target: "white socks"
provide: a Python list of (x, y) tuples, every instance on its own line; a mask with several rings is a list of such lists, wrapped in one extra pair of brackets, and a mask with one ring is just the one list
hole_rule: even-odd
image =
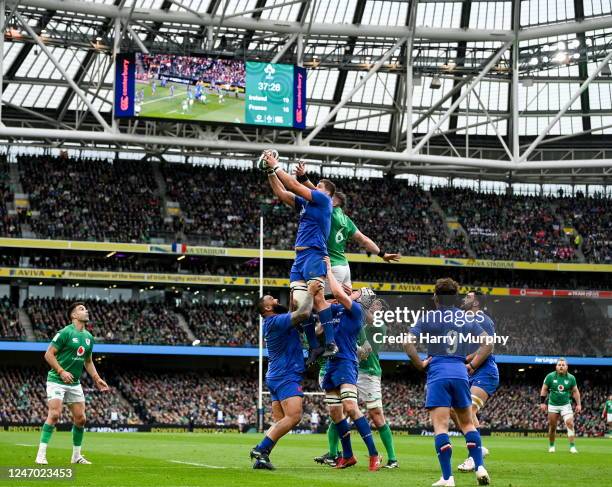
[(73, 458), (79, 458), (81, 455), (81, 446), (73, 446), (73, 452), (72, 454)]

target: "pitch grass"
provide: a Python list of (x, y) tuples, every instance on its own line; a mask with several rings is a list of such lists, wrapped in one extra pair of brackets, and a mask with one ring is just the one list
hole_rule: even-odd
[[(259, 440), (260, 435), (167, 433), (86, 433), (82, 452), (94, 465), (76, 465), (75, 480), (50, 482), (38, 480), (28, 482), (0, 480), (0, 485), (141, 486), (145, 487), (172, 486), (271, 486), (288, 487), (314, 485), (318, 486), (349, 487), (372, 485), (379, 487), (430, 486), (440, 475), (432, 437), (394, 436), (401, 469), (372, 473), (367, 470), (366, 450), (354, 431), (352, 437), (359, 464), (351, 469), (340, 471), (314, 464), (313, 457), (326, 451), (326, 437), (322, 435), (291, 435), (281, 440), (271, 457), (278, 469), (273, 472), (252, 470), (248, 456), (250, 448)], [(492, 452), (485, 462), (492, 478), (492, 485), (508, 487), (539, 487), (612, 486), (612, 439), (577, 439), (578, 455), (568, 453), (567, 439), (561, 438), (557, 443), (557, 453), (549, 455), (547, 438), (485, 438), (484, 443)], [(33, 466), (39, 435), (35, 432), (0, 432), (0, 466)], [(49, 466), (60, 467), (69, 465), (71, 450), (71, 434), (55, 432), (48, 451)], [(465, 458), (466, 450), (463, 438), (454, 438), (453, 469)], [(455, 472), (457, 487), (476, 485), (474, 475)]]
[(158, 82), (155, 96), (152, 95), (151, 86), (146, 83), (136, 83), (136, 91), (144, 87), (145, 97), (140, 116), (147, 117), (204, 121), (214, 121), (232, 123), (245, 123), (245, 100), (241, 98), (235, 98), (234, 94), (226, 94), (223, 104), (218, 103), (218, 95), (207, 95), (208, 104), (203, 104), (196, 100), (186, 113), (182, 113), (182, 103), (187, 97), (186, 85), (175, 84), (175, 94), (171, 97), (169, 87), (160, 87)]

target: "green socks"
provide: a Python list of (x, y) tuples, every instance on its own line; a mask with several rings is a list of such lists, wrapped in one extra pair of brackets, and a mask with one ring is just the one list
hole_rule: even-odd
[(570, 448), (571, 448), (575, 447), (575, 443), (574, 442), (570, 442)]
[(49, 443), (50, 440), (53, 432), (55, 428), (55, 426), (44, 423), (42, 427), (40, 439), (40, 443), (45, 443), (45, 444)]
[(73, 425), (72, 430), (73, 446), (78, 446), (79, 448), (82, 444), (84, 433), (84, 428), (77, 427), (76, 425)]
[(331, 422), (330, 423), (327, 431), (327, 435), (329, 447), (329, 454), (333, 459), (338, 455), (339, 435), (335, 423)]
[(379, 434), (385, 448), (387, 452), (388, 460), (394, 461), (397, 460), (396, 455), (394, 448), (394, 444), (391, 430), (388, 424), (386, 423), (382, 427), (378, 429)]

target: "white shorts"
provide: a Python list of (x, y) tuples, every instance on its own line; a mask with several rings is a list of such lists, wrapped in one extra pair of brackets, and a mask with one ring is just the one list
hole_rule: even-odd
[(84, 404), (85, 399), (81, 384), (73, 385), (63, 384), (47, 381), (47, 400), (58, 399), (62, 400), (64, 403), (69, 404), (83, 402)]
[(359, 400), (365, 402), (367, 410), (378, 408), (382, 408), (381, 377), (379, 376), (367, 374), (360, 372), (359, 371), (357, 383), (358, 396)]
[(608, 423), (612, 423), (612, 413), (607, 413), (607, 421)]
[(557, 406), (548, 404), (548, 413), (555, 413), (560, 414), (563, 419), (565, 420), (568, 416), (573, 416), (573, 412), (571, 404), (567, 404), (562, 406)]
[[(347, 263), (346, 265), (340, 265), (332, 266), (332, 273), (338, 282), (341, 284), (351, 285), (351, 274), (350, 267)], [(324, 292), (326, 294), (332, 293), (328, 282), (326, 280)]]

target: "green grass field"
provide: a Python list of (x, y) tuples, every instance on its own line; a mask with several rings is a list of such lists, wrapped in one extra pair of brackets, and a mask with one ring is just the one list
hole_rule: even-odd
[[(271, 457), (278, 469), (273, 472), (252, 470), (248, 454), (261, 435), (165, 433), (86, 433), (82, 452), (94, 465), (77, 465), (74, 481), (55, 481), (55, 485), (106, 486), (275, 486), (315, 485), (319, 486), (352, 487), (376, 483), (376, 487), (430, 486), (440, 475), (431, 437), (395, 436), (400, 469), (373, 473), (367, 471), (366, 450), (357, 434), (353, 433), (353, 441), (359, 464), (343, 472), (315, 464), (312, 459), (326, 450), (326, 437), (322, 435), (291, 435), (281, 440)], [(556, 455), (547, 453), (547, 438), (485, 438), (484, 443), (492, 452), (485, 462), (492, 478), (492, 485), (512, 487), (567, 487), (591, 485), (612, 486), (612, 439), (577, 439), (578, 455), (571, 455), (567, 450), (567, 439), (558, 439)], [(33, 466), (39, 435), (35, 432), (0, 432), (0, 466)], [(68, 466), (71, 452), (71, 434), (55, 432), (47, 454), (51, 467)], [(453, 438), (453, 468), (463, 460), (466, 452), (463, 438)], [(474, 475), (456, 472), (456, 486), (476, 486)], [(29, 482), (0, 480), (0, 485), (52, 485), (47, 481), (37, 480)]]
[(224, 104), (219, 104), (217, 95), (207, 95), (208, 104), (202, 104), (196, 100), (187, 112), (182, 113), (182, 103), (187, 97), (186, 86), (175, 83), (175, 94), (171, 97), (169, 87), (162, 88), (158, 85), (155, 96), (152, 95), (150, 84), (137, 82), (136, 87), (137, 92), (144, 87), (145, 97), (140, 116), (147, 117), (194, 120), (201, 121), (215, 121), (231, 123), (245, 123), (245, 99), (235, 98), (233, 94), (226, 94)]

